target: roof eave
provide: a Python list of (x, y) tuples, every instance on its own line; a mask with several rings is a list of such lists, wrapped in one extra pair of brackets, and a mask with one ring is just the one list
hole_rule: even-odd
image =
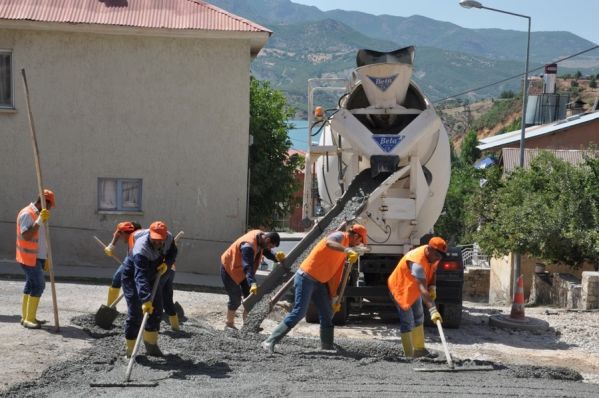
[(26, 20), (16, 20), (0, 19), (0, 29), (15, 29), (39, 31), (71, 32), (110, 35), (144, 36), (151, 37), (193, 38), (202, 39), (224, 39), (247, 40), (250, 44), (250, 52), (254, 58), (266, 43), (271, 34), (271, 31), (258, 31), (254, 32), (240, 31), (187, 29), (154, 28), (132, 27), (132, 26), (54, 22), (46, 22)]

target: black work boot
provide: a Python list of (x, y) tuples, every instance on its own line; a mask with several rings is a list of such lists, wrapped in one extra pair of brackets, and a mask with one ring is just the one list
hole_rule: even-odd
[(334, 341), (334, 327), (326, 327), (322, 328), (321, 326), (320, 331), (321, 349), (324, 350), (335, 350)]

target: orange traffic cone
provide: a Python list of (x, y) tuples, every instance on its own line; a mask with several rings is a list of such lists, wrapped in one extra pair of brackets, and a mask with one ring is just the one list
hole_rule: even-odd
[(524, 300), (523, 277), (521, 274), (517, 279), (517, 287), (515, 292), (512, 306), (511, 311), (510, 318), (517, 319), (525, 319)]

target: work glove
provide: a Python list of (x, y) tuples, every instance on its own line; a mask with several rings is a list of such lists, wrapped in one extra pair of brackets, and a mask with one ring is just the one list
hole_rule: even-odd
[(436, 286), (434, 285), (432, 285), (428, 287), (428, 291), (430, 296), (433, 301), (435, 301), (437, 296), (436, 291)]
[(50, 216), (50, 212), (46, 209), (42, 209), (40, 212), (38, 217), (35, 222), (36, 224), (41, 226), (42, 223), (46, 223)]
[(159, 265), (156, 269), (157, 273), (161, 276), (165, 273), (167, 272), (168, 268), (167, 264), (163, 262), (163, 263)]
[(438, 320), (438, 322), (442, 323), (442, 318), (436, 307), (437, 306), (432, 306), (429, 310), (431, 321), (436, 324)]
[(44, 262), (43, 267), (43, 271), (48, 272), (50, 268), (51, 263), (49, 259), (46, 259)]
[(341, 309), (341, 304), (339, 303), (333, 303), (332, 306), (332, 310), (334, 314), (339, 312)]
[(152, 314), (154, 310), (154, 308), (152, 304), (152, 301), (147, 301), (142, 304), (142, 310), (144, 314)]
[(347, 261), (352, 265), (356, 263), (359, 257), (359, 254), (355, 251), (351, 249), (347, 248), (346, 247), (345, 252), (347, 256)]
[(250, 294), (252, 294), (257, 295), (258, 289), (258, 287), (256, 283), (252, 283), (250, 289)]
[(114, 244), (113, 246), (111, 242), (109, 245), (104, 248), (104, 251), (105, 255), (111, 257), (113, 254)]
[(275, 257), (277, 261), (278, 262), (282, 262), (286, 257), (284, 252), (282, 251), (278, 251), (277, 253), (276, 251)]

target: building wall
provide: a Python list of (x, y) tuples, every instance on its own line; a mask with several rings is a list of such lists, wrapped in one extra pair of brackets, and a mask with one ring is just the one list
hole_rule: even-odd
[[(532, 138), (526, 139), (525, 146), (529, 149), (533, 148), (556, 149), (571, 149), (575, 150), (588, 149), (591, 144), (599, 145), (599, 119), (595, 121), (568, 129), (567, 130)], [(505, 146), (511, 148), (519, 148), (519, 141)]]
[[(57, 207), (51, 214), (51, 234), (55, 263), (114, 267), (114, 260), (106, 258), (92, 238), (95, 234), (106, 242), (110, 240), (115, 224), (123, 220), (139, 221), (145, 228), (154, 220), (164, 220), (173, 232), (185, 231), (177, 267), (182, 271), (214, 274), (218, 272), (221, 252), (245, 229), (246, 213), (249, 113), (249, 70), (251, 61), (249, 43), (244, 40), (146, 37), (14, 30), (0, 30), (0, 48), (13, 50), (15, 112), (0, 112), (0, 259), (14, 259), (15, 218), (18, 211), (36, 196), (37, 188), (25, 99), (20, 70), (25, 67), (30, 88), (32, 109), (38, 137), (44, 184), (56, 193)], [(143, 178), (142, 214), (99, 214), (97, 210), (97, 177)], [(119, 256), (126, 254), (121, 244)]]

